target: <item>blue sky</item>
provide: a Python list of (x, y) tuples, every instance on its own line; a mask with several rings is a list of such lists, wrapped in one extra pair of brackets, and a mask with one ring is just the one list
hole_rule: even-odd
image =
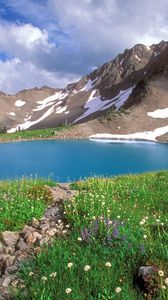
[(48, 85), (52, 87), (64, 87), (67, 83), (75, 81), (101, 64), (113, 58), (119, 53), (123, 52), (125, 48), (129, 48), (138, 43), (143, 43), (148, 45), (164, 40), (168, 40), (168, 0), (162, 0), (159, 1), (147, 0), (59, 0), (0, 0), (0, 90), (9, 93), (14, 93), (22, 89), (38, 86)]

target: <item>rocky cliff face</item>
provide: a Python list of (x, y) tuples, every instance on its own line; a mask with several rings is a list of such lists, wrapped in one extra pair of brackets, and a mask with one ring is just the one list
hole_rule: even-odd
[[(168, 42), (163, 41), (156, 45), (148, 46), (139, 44), (130, 49), (126, 49), (124, 53), (120, 54), (114, 59), (99, 67), (91, 73), (81, 78), (79, 82), (70, 84), (64, 89), (52, 89), (47, 87), (37, 88), (22, 91), (14, 95), (7, 95), (0, 92), (0, 126), (1, 130), (5, 129), (9, 132), (13, 132), (17, 130), (33, 129), (37, 128), (52, 127), (66, 123), (71, 123), (75, 124), (102, 117), (109, 110), (115, 113), (122, 108), (129, 109), (131, 114), (122, 118), (120, 121), (121, 125), (124, 119), (127, 118), (126, 127), (127, 132), (132, 131), (134, 126), (138, 130), (142, 130), (142, 126), (146, 130), (166, 125), (168, 114), (166, 110), (168, 106)], [(122, 127), (115, 118), (111, 120), (111, 130), (115, 131), (116, 126)], [(132, 120), (133, 115), (137, 116), (137, 119)], [(159, 109), (163, 111), (153, 113)], [(129, 125), (129, 120), (133, 123)]]

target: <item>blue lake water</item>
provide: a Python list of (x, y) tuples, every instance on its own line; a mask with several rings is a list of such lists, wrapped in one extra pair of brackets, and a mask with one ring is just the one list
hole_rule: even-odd
[(164, 144), (148, 143), (101, 143), (84, 140), (53, 140), (49, 141), (36, 141), (9, 143), (0, 144), (0, 179), (13, 178), (19, 178), (23, 176), (37, 176), (50, 177), (61, 182), (72, 181), (91, 176), (109, 176), (121, 174), (136, 173), (147, 171), (163, 169), (168, 169), (168, 145)]

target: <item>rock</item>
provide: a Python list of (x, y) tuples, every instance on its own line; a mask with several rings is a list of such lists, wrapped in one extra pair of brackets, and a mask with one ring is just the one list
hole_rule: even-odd
[(47, 231), (46, 232), (47, 235), (51, 237), (52, 237), (57, 233), (57, 229), (56, 228), (52, 228), (54, 229), (51, 229)]
[(35, 231), (34, 232), (34, 228), (33, 231), (29, 231), (29, 229), (25, 234), (24, 239), (27, 244), (33, 244), (35, 243), (37, 239), (41, 239), (42, 235)]
[(15, 253), (17, 263), (26, 259), (29, 257), (28, 253), (20, 251), (21, 250), (17, 250)]
[(8, 267), (6, 267), (5, 271), (5, 275), (7, 275), (11, 273), (17, 272), (18, 268), (17, 265), (14, 264)]
[(47, 224), (43, 224), (39, 225), (39, 229), (41, 229), (41, 232), (42, 234), (46, 232), (50, 227), (49, 223), (45, 223)]
[(13, 265), (15, 258), (15, 256), (8, 256), (5, 261), (5, 268), (10, 266)]
[(58, 207), (52, 207), (48, 209), (47, 209), (45, 213), (45, 217), (50, 218), (48, 219), (52, 219), (60, 215), (59, 214), (60, 211)]
[(158, 287), (157, 284), (157, 278), (156, 280), (157, 274), (157, 267), (155, 266), (140, 266), (137, 271), (136, 275), (134, 277), (134, 285), (138, 287), (141, 292), (147, 295), (147, 299), (152, 299), (153, 297), (157, 292)]
[(10, 282), (10, 277), (8, 276), (2, 276), (4, 277), (2, 283), (2, 287), (7, 288), (9, 286)]
[(138, 277), (140, 277), (144, 280), (148, 275), (155, 272), (156, 271), (154, 267), (155, 266), (141, 266), (140, 268), (139, 266), (138, 273)]
[(14, 253), (15, 251), (15, 247), (4, 247), (4, 251), (2, 251), (6, 254), (9, 254), (10, 255)]
[(29, 252), (30, 248), (30, 246), (29, 245), (25, 243), (23, 238), (21, 238), (18, 243), (17, 245), (17, 249), (23, 252)]
[(33, 228), (37, 229), (39, 225), (39, 221), (35, 218), (33, 218), (31, 223), (32, 227), (35, 227)]
[(19, 239), (19, 233), (17, 232), (7, 231), (5, 231), (1, 233), (0, 238), (2, 242), (3, 243), (7, 246), (11, 247), (15, 245), (16, 244), (18, 239)]

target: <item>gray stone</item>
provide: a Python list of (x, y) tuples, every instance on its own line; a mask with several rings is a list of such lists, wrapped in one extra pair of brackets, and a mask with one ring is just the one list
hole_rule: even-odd
[(58, 207), (54, 207), (47, 209), (45, 213), (45, 217), (46, 217), (50, 219), (54, 218), (58, 216), (60, 211)]
[(9, 276), (5, 276), (3, 279), (2, 283), (2, 287), (7, 288), (9, 285), (11, 280)]
[(51, 229), (47, 231), (46, 230), (46, 234), (50, 237), (56, 236), (54, 235), (57, 233), (57, 229), (56, 228), (52, 228), (54, 229)]
[(10, 266), (13, 265), (15, 258), (15, 256), (8, 256), (5, 261), (5, 268)]
[(42, 237), (42, 235), (35, 231), (35, 232), (30, 233), (26, 234), (25, 239), (26, 243), (29, 244), (34, 244), (38, 238), (39, 241)]
[(30, 246), (29, 245), (25, 243), (23, 238), (21, 238), (18, 243), (17, 245), (17, 249), (23, 252), (28, 252), (30, 250)]
[(5, 231), (1, 233), (0, 238), (2, 242), (3, 243), (7, 246), (11, 247), (15, 245), (16, 244), (18, 239), (19, 239), (19, 233), (17, 232), (7, 231)]
[(12, 265), (8, 267), (6, 267), (5, 271), (5, 275), (9, 275), (8, 274), (16, 272), (18, 269), (17, 265), (15, 264)]
[(49, 223), (44, 223), (46, 224), (42, 224), (38, 227), (42, 230), (41, 231), (42, 234), (46, 232), (50, 227)]
[(138, 273), (138, 277), (143, 277), (141, 278), (145, 279), (145, 277), (152, 273), (154, 273), (156, 271), (154, 267), (155, 266), (141, 266), (140, 268), (139, 266)]

